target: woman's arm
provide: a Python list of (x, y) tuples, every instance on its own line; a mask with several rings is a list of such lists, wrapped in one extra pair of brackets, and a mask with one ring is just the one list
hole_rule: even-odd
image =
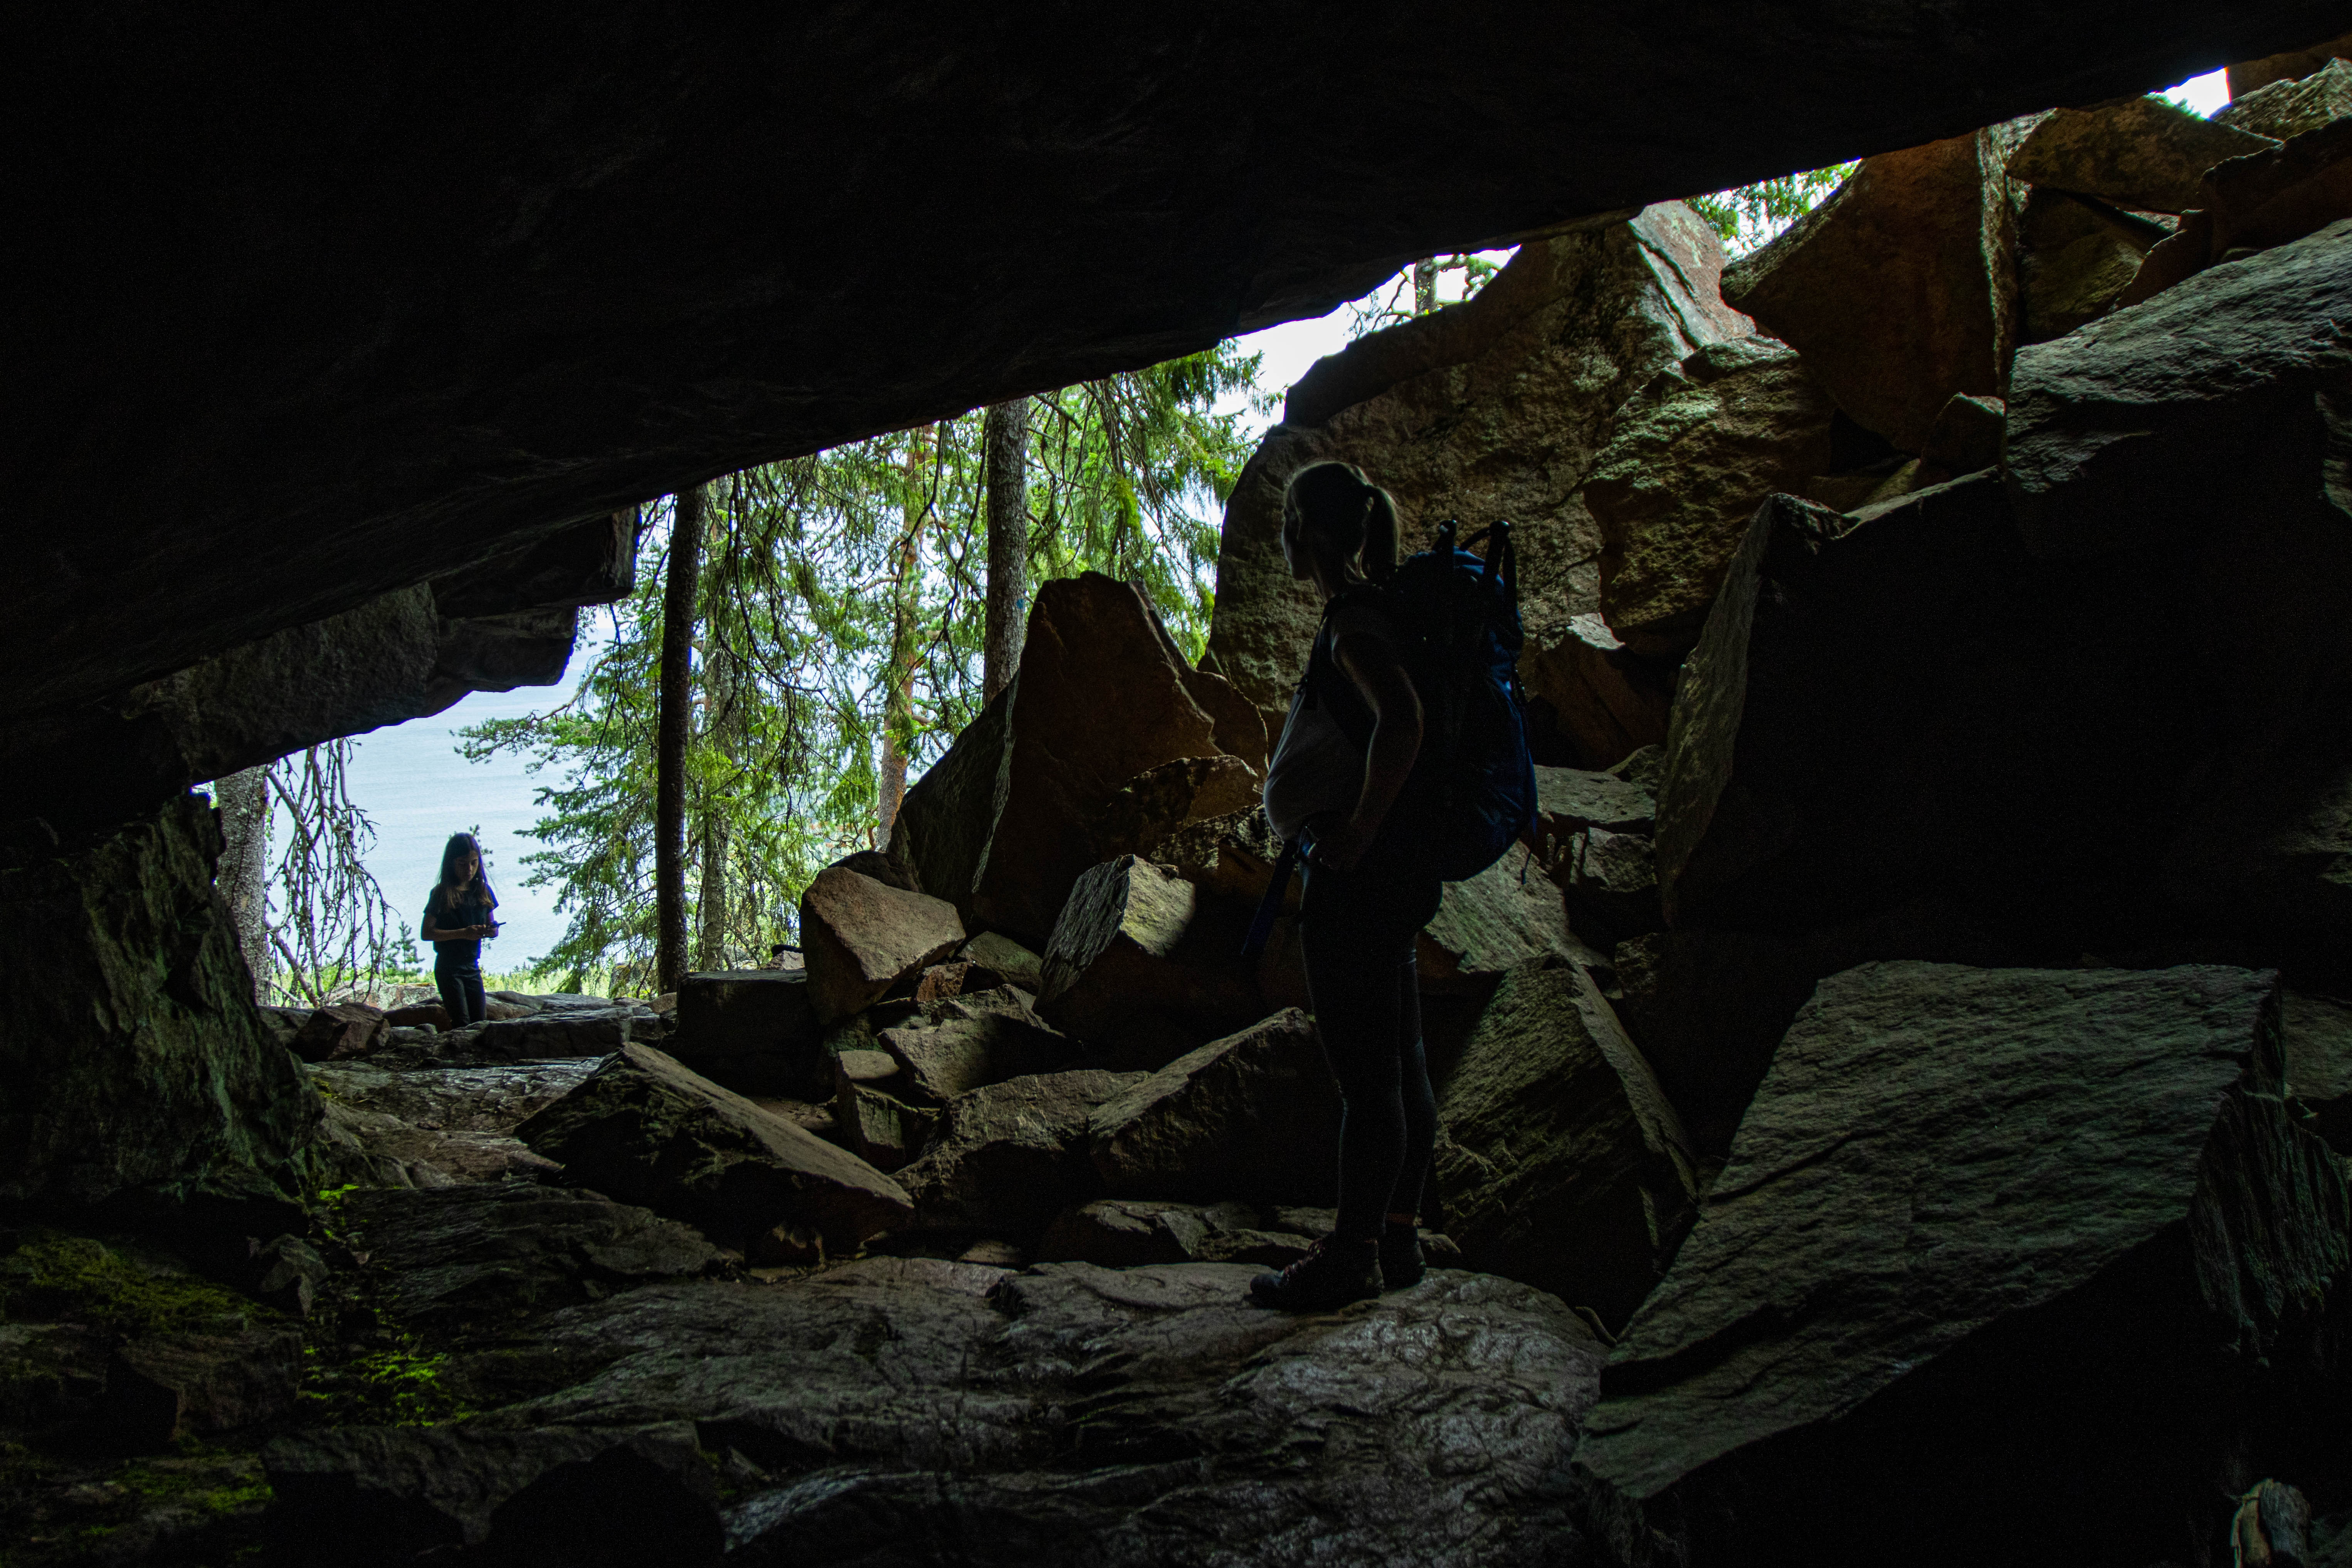
[(1384, 639), (1360, 632), (1342, 634), (1334, 644), (1334, 658), (1356, 685), (1374, 716), (1374, 728), (1368, 745), (1364, 781), (1354, 810), (1345, 821), (1316, 833), (1315, 862), (1340, 871), (1351, 868), (1378, 834), (1387, 814), (1409, 777), (1423, 738), (1423, 709), (1409, 675)]
[(478, 926), (450, 929), (440, 928), (435, 914), (428, 910), (422, 922), (421, 934), (425, 941), (436, 942), (473, 941), (481, 939), (485, 933), (483, 928)]

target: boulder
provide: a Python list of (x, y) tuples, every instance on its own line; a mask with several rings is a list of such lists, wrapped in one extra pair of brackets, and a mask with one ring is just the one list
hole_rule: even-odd
[(825, 1024), (860, 1012), (954, 951), (966, 935), (954, 906), (943, 900), (898, 889), (845, 868), (833, 867), (821, 873), (809, 885), (801, 900), (801, 930), (807, 961), (805, 994), (816, 1018)]
[(420, 1190), (391, 1189), (354, 1193), (344, 1199), (336, 1221), (358, 1258), (358, 1280), (369, 1298), (403, 1324), (441, 1330), (476, 1330), (667, 1279), (721, 1274), (726, 1256), (690, 1226), (595, 1193), (512, 1182)]
[(1297, 1008), (1288, 1008), (1237, 1034), (1211, 1043), (1131, 1083), (1093, 1112), (1090, 1133), (1092, 1165), (1111, 1195), (1321, 1204), (1329, 1201), (1337, 1176), (1339, 1097), (1311, 1020)]
[(1530, 650), (1558, 642), (1573, 616), (1598, 609), (1597, 527), (1577, 493), (1608, 436), (1612, 416), (1634, 391), (1707, 343), (1745, 335), (1750, 325), (1717, 295), (1723, 258), (1714, 231), (1681, 202), (1522, 245), (1511, 262), (1470, 300), (1362, 337), (1302, 377), (1226, 501), (1214, 609), (1205, 663), (1226, 676), (1278, 731), (1321, 612), (1313, 589), (1290, 578), (1279, 549), (1280, 499), (1293, 471), (1329, 458), (1358, 463), (1398, 498), (1406, 552), (1424, 547), (1449, 515), (1475, 527), (1500, 517), (1514, 521)]
[(2014, 234), (1999, 142), (1990, 132), (1979, 132), (1864, 159), (1837, 191), (1776, 239), (1725, 270), (1723, 298), (1794, 349), (1836, 404), (1854, 422), (1905, 452), (1919, 451), (1934, 417), (1954, 393), (2001, 396), (2015, 333)]
[(2303, 49), (2290, 50), (2228, 66), (2225, 80), (2232, 102), (2249, 98), (2274, 83), (2297, 81), (2326, 68), (2333, 59), (2352, 56), (2352, 33)]
[(2059, 109), (2042, 120), (2007, 161), (2007, 174), (2015, 180), (2103, 200), (2126, 208), (2179, 214), (2199, 205), (2200, 179), (2213, 164), (2277, 145), (2272, 138), (2204, 118), (2156, 96), (2140, 96), (2085, 110)]
[(2022, 963), (2026, 955), (1965, 911), (1948, 903), (1922, 899), (1859, 921), (1816, 928), (1759, 931), (1693, 929), (1646, 933), (1618, 944), (1613, 956), (1614, 1010), (1653, 1068), (1699, 1152), (1709, 1159), (1722, 1159), (1780, 1041), (1821, 978), (1871, 961), (1906, 958), (1995, 967)]
[[(937, 1107), (909, 1103), (888, 1087), (844, 1076), (835, 1100), (835, 1139), (878, 1172), (895, 1173), (922, 1154), (934, 1141), (941, 1118)], [(845, 1052), (845, 1062), (849, 1056), (879, 1057), (882, 1053)]]
[(830, 1063), (805, 970), (761, 969), (690, 973), (682, 978), (677, 996), (675, 1032), (664, 1047), (687, 1068), (723, 1086), (749, 1095), (817, 1097), (830, 1086)]
[(262, 1455), (275, 1501), (271, 1521), (286, 1544), (341, 1540), (357, 1562), (391, 1563), (471, 1548), (494, 1560), (519, 1563), (593, 1562), (634, 1568), (715, 1562), (723, 1538), (717, 1479), (698, 1453), (696, 1428), (678, 1424), (491, 1430), (463, 1424), (427, 1427), (340, 1427), (275, 1438)]
[(1790, 489), (1830, 467), (1832, 404), (1798, 353), (1772, 338), (1752, 335), (1703, 347), (1620, 408), (1609, 443), (1596, 457), (1581, 495), (1600, 527), (1601, 610), (1610, 629), (1638, 655), (1676, 658), (1693, 644), (1748, 518), (1768, 494)]
[(905, 1220), (913, 1207), (904, 1190), (868, 1163), (691, 1072), (660, 1051), (632, 1044), (607, 1059), (579, 1088), (523, 1122), (517, 1132), (534, 1152), (564, 1164), (566, 1180), (695, 1225), (722, 1246), (737, 1246), (781, 1223), (806, 1225), (822, 1232), (831, 1251), (845, 1252)]
[(1661, 1277), (1696, 1212), (1696, 1154), (1675, 1110), (1590, 977), (1575, 966), (1538, 963), (1516, 970), (1498, 988), (1439, 1091), (1440, 1141), (1433, 1172), (1451, 1235), (1471, 1268), (1525, 1280), (1597, 1313), (1612, 1329), (1622, 1325)]
[(303, 1368), (303, 1338), (299, 1329), (277, 1323), (246, 1326), (230, 1331), (152, 1333), (131, 1338), (115, 1349), (106, 1369), (106, 1388), (98, 1414), (111, 1440), (135, 1451), (161, 1450), (184, 1436), (201, 1436), (262, 1425), (288, 1415), (294, 1407)]
[(1990, 468), (2000, 460), (2005, 425), (2005, 407), (2001, 399), (1956, 394), (1938, 414), (1921, 452), (1922, 472), (1931, 467), (1946, 478)]
[(388, 1040), (389, 1022), (383, 1011), (354, 1002), (315, 1009), (293, 1038), (290, 1048), (306, 1061), (314, 1063), (364, 1056)]
[(2336, 121), (2261, 153), (2218, 164), (2207, 172), (2200, 187), (2200, 204), (2211, 218), (2210, 254), (2214, 263), (2231, 258), (2242, 247), (2263, 248), (2299, 239), (2352, 215), (2352, 120)]
[(1570, 836), (1585, 828), (1599, 828), (1608, 832), (1648, 834), (1654, 826), (1656, 805), (1648, 788), (1610, 773), (1540, 765), (1535, 770), (1538, 794), (1537, 815), (1528, 835), (1542, 864), (1548, 867), (1559, 858), (1560, 847)]
[(1073, 1042), (1024, 1010), (974, 1010), (965, 1017), (944, 1016), (928, 1027), (907, 1026), (881, 1031), (876, 1041), (918, 1093), (941, 1102), (990, 1083), (1055, 1070), (1067, 1065), (1076, 1049)]
[(318, 1290), (331, 1278), (332, 1268), (320, 1251), (304, 1238), (289, 1234), (253, 1247), (252, 1293), (259, 1300), (290, 1317), (308, 1317), (316, 1303)]
[(2282, 142), (2352, 114), (2352, 62), (2331, 57), (2320, 69), (2301, 78), (2277, 80), (2235, 97), (2210, 117), (2217, 123)]
[(252, 982), (212, 882), (222, 843), (215, 812), (191, 795), (82, 847), (65, 847), (37, 824), (18, 826), (0, 850), (0, 934), (11, 957), (0, 978), (0, 1202), (69, 1207), (111, 1204), (117, 1212), (182, 1213), (170, 1224), (193, 1225), (190, 1205), (218, 1215), (234, 1242), (302, 1227), (297, 1203), (319, 1190), (322, 1106), (298, 1063), (275, 1039), (252, 1002)]
[(2315, 1115), (2310, 1127), (2340, 1153), (2352, 1154), (2352, 1001), (2286, 988), (2282, 994), (2283, 1045), (2287, 1081), (2294, 1099)]
[(2029, 196), (2020, 220), (2020, 344), (2040, 343), (2060, 337), (2107, 313), (2135, 279), (2152, 248), (2167, 237), (2161, 226), (2104, 204), (2050, 189), (2036, 189)]
[[(1263, 897), (1284, 846), (1268, 823), (1262, 805), (1254, 805), (1247, 810), (1190, 824), (1161, 842), (1152, 859), (1205, 890), (1255, 906)], [(1297, 884), (1295, 879), (1286, 899), (1286, 907), (1296, 909)]]
[[(2216, 1411), (2234, 1406), (2259, 1376), (2303, 1378), (2326, 1349), (2312, 1329), (2347, 1268), (2345, 1179), (2323, 1142), (2294, 1124), (2282, 1098), (2274, 984), (2268, 973), (2197, 966), (2144, 972), (1998, 970), (1903, 963), (1867, 965), (1825, 980), (1788, 1035), (1673, 1268), (1620, 1338), (1575, 1462), (1605, 1562), (1874, 1561), (1888, 1530), (1936, 1544), (1935, 1562), (2000, 1561), (2022, 1538), (2054, 1560), (2197, 1561), (2234, 1502), (2210, 1482), (2239, 1438)], [(1838, 1498), (1840, 1550), (1821, 1552), (1823, 1487)]]
[(952, 998), (961, 994), (968, 988), (974, 991), (992, 989), (1004, 984), (1004, 976), (968, 961), (953, 961), (926, 968), (915, 987), (914, 998), (919, 1005)]
[(1637, 655), (1624, 646), (1596, 611), (1572, 616), (1556, 639), (1545, 646), (1530, 642), (1518, 666), (1527, 698), (1530, 746), (1539, 761), (1604, 769), (1643, 746), (1664, 742), (1673, 692), (1672, 666)]
[[(2219, 510), (2243, 506), (2251, 485), (2291, 454), (2265, 449), (2314, 426), (2314, 405), (2334, 362), (2321, 323), (2352, 315), (2352, 224), (2340, 224), (2226, 268), (2211, 269), (2101, 321), (2097, 326), (2020, 353), (2007, 399), (2006, 476), (2025, 538), (2039, 557), (2056, 558), (2165, 545), (2209, 527)], [(2211, 451), (2238, 448), (2262, 455), (2260, 466), (2211, 463)], [(2316, 486), (2315, 472), (2291, 476), (2297, 486)]]
[(1119, 1049), (1122, 1058), (1157, 1056), (1160, 1062), (1199, 1039), (1235, 1026), (1258, 1012), (1256, 987), (1238, 958), (1247, 912), (1213, 905), (1190, 881), (1152, 862), (1125, 856), (1090, 869), (1076, 880), (1046, 947), (1038, 1014), (1055, 1026), (1096, 1047)]
[(1424, 993), (1484, 997), (1510, 970), (1547, 955), (1580, 963), (1605, 963), (1571, 931), (1559, 887), (1548, 878), (1534, 849), (1525, 843), (1514, 843), (1496, 862), (1475, 877), (1444, 885), (1439, 910), (1420, 934), (1417, 944), (1419, 973)]
[(394, 1027), (428, 1026), (437, 1031), (451, 1028), (454, 1021), (445, 1005), (438, 1002), (408, 1005), (388, 1010), (384, 1016), (386, 1024)]
[(1043, 988), (1042, 957), (1012, 939), (993, 931), (984, 931), (971, 937), (959, 952), (959, 958), (980, 965), (1034, 995)]
[(908, 792), (892, 830), (892, 854), (913, 869), (924, 892), (951, 900), (967, 921), (1041, 949), (1072, 886), (1087, 868), (1179, 826), (1186, 814), (1212, 815), (1234, 809), (1265, 758), (1265, 725), (1255, 710), (1217, 676), (1191, 668), (1144, 596), (1126, 584), (1092, 573), (1047, 582), (1037, 590), (1017, 675)]
[(1653, 840), (1645, 834), (1612, 832), (1588, 826), (1569, 836), (1549, 872), (1562, 892), (1567, 922), (1577, 937), (1605, 952), (1631, 937), (1658, 929), (1663, 924), (1657, 864)]
[(439, 1187), (554, 1172), (554, 1164), (531, 1152), (512, 1134), (520, 1122), (576, 1088), (595, 1065), (587, 1058), (495, 1067), (399, 1068), (387, 1066), (381, 1054), (373, 1060), (319, 1065), (310, 1070), (313, 1080), (327, 1098), (330, 1128), (351, 1140), (353, 1150), (374, 1168), (362, 1180), (404, 1187)]
[(1097, 1188), (1086, 1152), (1089, 1124), (1097, 1108), (1114, 1100), (1145, 1075), (1083, 1069), (1014, 1079), (972, 1090), (946, 1102), (940, 1132), (927, 1153), (898, 1173), (915, 1205), (914, 1222), (924, 1228), (977, 1233), (1022, 1244), (1037, 1235), (1060, 1210)]

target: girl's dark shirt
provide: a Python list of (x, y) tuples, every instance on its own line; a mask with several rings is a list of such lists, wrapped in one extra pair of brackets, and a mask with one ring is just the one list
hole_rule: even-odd
[[(441, 929), (458, 929), (488, 923), (493, 919), (494, 901), (484, 900), (478, 888), (470, 887), (453, 896), (445, 885), (435, 886), (424, 912)], [(436, 942), (436, 965), (456, 967), (479, 963), (481, 942), (478, 940), (464, 942)]]

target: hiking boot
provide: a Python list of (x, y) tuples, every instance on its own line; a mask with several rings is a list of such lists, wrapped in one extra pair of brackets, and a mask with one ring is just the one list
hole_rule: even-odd
[(1292, 1311), (1326, 1310), (1381, 1294), (1380, 1247), (1370, 1242), (1342, 1243), (1328, 1237), (1313, 1243), (1306, 1254), (1281, 1270), (1261, 1273), (1251, 1281), (1251, 1298), (1260, 1305)]
[(1378, 1257), (1384, 1291), (1411, 1288), (1421, 1280), (1424, 1271), (1424, 1261), (1415, 1226), (1385, 1226), (1378, 1245)]

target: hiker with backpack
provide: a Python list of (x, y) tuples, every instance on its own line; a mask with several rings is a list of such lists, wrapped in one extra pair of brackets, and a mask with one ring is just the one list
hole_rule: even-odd
[(1294, 858), (1305, 868), (1298, 933), (1318, 1031), (1343, 1102), (1335, 1232), (1286, 1268), (1253, 1279), (1254, 1300), (1294, 1311), (1328, 1308), (1416, 1283), (1423, 1272), (1417, 1223), (1437, 1125), (1422, 1033), (1415, 938), (1439, 908), (1443, 884), (1489, 866), (1533, 816), (1534, 781), (1512, 672), (1520, 640), (1507, 524), (1495, 530), (1485, 561), (1455, 547), (1450, 522), (1440, 533), (1439, 549), (1397, 565), (1398, 516), (1392, 498), (1351, 464), (1324, 461), (1299, 470), (1286, 489), (1281, 545), (1293, 576), (1313, 582), (1327, 601), (1319, 631), (1265, 780), (1264, 806), (1286, 848), (1251, 940), (1259, 942), (1285, 892)]

